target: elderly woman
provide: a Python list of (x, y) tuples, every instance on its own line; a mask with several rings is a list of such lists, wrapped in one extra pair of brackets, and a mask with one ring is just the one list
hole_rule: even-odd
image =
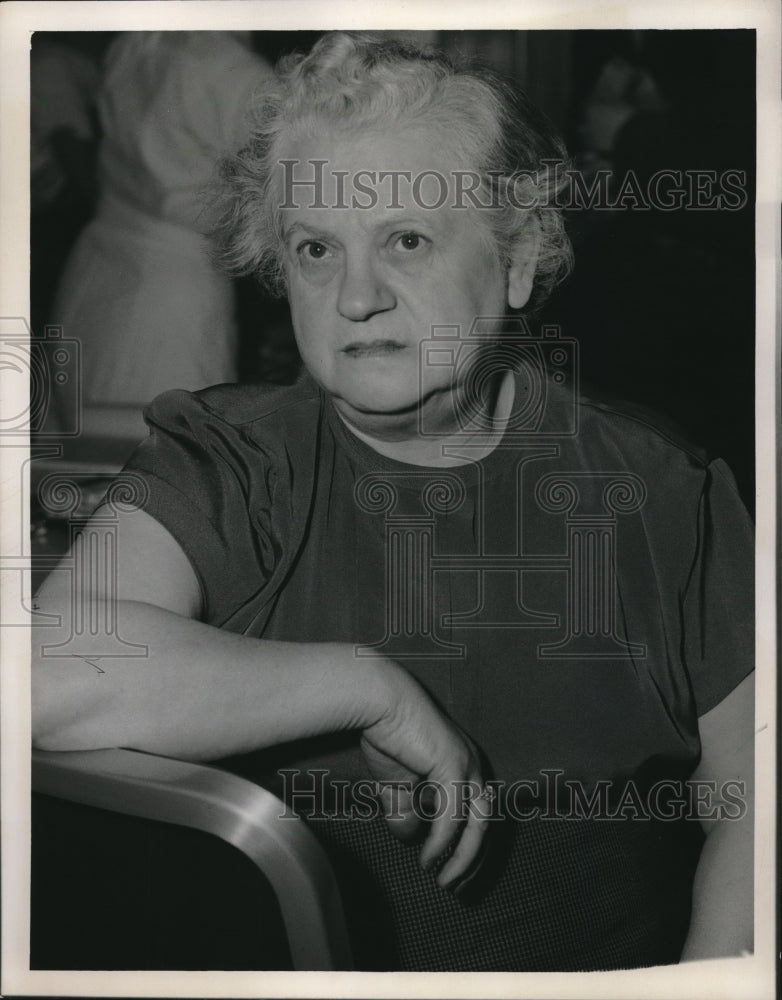
[[(572, 394), (573, 343), (554, 329), (533, 337), (525, 318), (567, 267), (569, 250), (554, 201), (562, 149), (536, 111), (491, 76), (393, 41), (337, 33), (280, 66), (276, 91), (263, 97), (245, 150), (226, 166), (217, 235), (233, 268), (262, 275), (286, 292), (307, 376), (293, 387), (225, 386), (161, 395), (146, 412), (151, 433), (127, 467), (139, 497), (118, 519), (116, 595), (94, 580), (83, 599), (117, 602), (118, 635), (148, 648), (146, 657), (102, 657), (101, 638), (82, 634), (77, 656), (52, 656), (57, 629), (40, 628), (34, 675), (34, 739), (46, 750), (123, 746), (194, 759), (238, 758), (247, 772), (274, 746), (285, 796), (307, 814), (344, 875), (358, 968), (427, 970), (591, 970), (667, 963), (751, 949), (752, 874), (751, 532), (727, 471), (633, 417)], [(39, 597), (40, 609), (70, 622), (68, 577), (54, 572)]]

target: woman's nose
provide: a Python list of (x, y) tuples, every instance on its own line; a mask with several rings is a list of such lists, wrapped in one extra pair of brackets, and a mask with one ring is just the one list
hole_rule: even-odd
[(396, 302), (395, 295), (383, 278), (369, 255), (357, 255), (352, 259), (348, 259), (342, 279), (337, 303), (339, 312), (344, 318), (357, 322), (365, 321), (375, 314), (393, 308)]

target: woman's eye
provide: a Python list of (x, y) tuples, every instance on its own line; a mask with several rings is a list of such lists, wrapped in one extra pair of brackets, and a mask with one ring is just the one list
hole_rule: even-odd
[(397, 247), (404, 251), (413, 251), (419, 249), (423, 242), (422, 238), (418, 233), (410, 232), (400, 235), (396, 242)]
[(329, 253), (328, 247), (324, 244), (316, 241), (309, 241), (300, 245), (298, 249), (299, 254), (304, 256), (307, 260), (318, 261), (327, 257)]

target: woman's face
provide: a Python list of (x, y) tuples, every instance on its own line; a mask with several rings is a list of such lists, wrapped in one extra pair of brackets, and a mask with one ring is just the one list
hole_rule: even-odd
[[(396, 127), (383, 134), (345, 134), (324, 126), (286, 146), (287, 174), (282, 213), (288, 291), (296, 340), (307, 369), (333, 398), (338, 409), (357, 427), (417, 411), (421, 405), (436, 409), (443, 396), (449, 395), (457, 377), (445, 351), (435, 355), (440, 364), (422, 364), (422, 356), (432, 353), (421, 346), (432, 338), (433, 327), (458, 327), (460, 337), (466, 337), (477, 317), (502, 317), (506, 310), (509, 282), (479, 209), (454, 209), (454, 157), (447, 153), (446, 135)], [(321, 188), (303, 183), (321, 177)]]

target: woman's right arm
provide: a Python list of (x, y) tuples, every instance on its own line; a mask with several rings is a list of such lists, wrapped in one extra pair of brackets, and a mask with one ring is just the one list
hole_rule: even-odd
[[(339, 645), (268, 642), (224, 631), (201, 622), (201, 595), (195, 571), (172, 535), (145, 512), (121, 514), (116, 525), (117, 573), (108, 595), (103, 574), (81, 572), (78, 593), (74, 593), (70, 571), (54, 571), (35, 599), (41, 624), (33, 630), (33, 740), (38, 748), (62, 750), (123, 746), (190, 759), (213, 759), (280, 743), (290, 739), (374, 722), (373, 714), (382, 714), (378, 671), (345, 655), (346, 649)], [(111, 543), (94, 520), (89, 532), (78, 537), (66, 565), (98, 563), (85, 550), (88, 533), (93, 547)], [(92, 635), (87, 623), (107, 620), (113, 617), (117, 634), (127, 646), (128, 656), (106, 656), (106, 636)], [(57, 644), (75, 635), (75, 615), (82, 620), (78, 642), (70, 639), (67, 656), (57, 656)], [(103, 607), (108, 600), (115, 604), (110, 616)]]
[[(387, 760), (395, 778), (401, 771), (440, 784), (455, 804), (459, 782), (481, 782), (478, 757), (468, 738), (438, 710), (420, 686), (397, 664), (382, 658), (356, 658), (350, 644), (273, 642), (234, 634), (200, 622), (201, 594), (194, 570), (176, 540), (148, 514), (138, 511), (120, 515), (116, 540), (118, 572), (109, 597), (99, 576), (72, 594), (71, 572), (54, 570), (35, 600), (42, 624), (33, 629), (33, 742), (40, 749), (67, 750), (122, 746), (190, 759), (212, 759), (262, 748), (295, 739), (348, 729), (363, 730), (364, 741), (375, 751), (374, 762)], [(483, 825), (471, 816), (463, 827), (454, 808), (433, 823), (422, 854), (422, 863), (433, 861), (461, 830), (457, 851), (439, 876), (444, 885), (465, 871), (479, 847)], [(115, 602), (116, 632), (123, 641), (141, 646), (143, 655), (105, 656), (105, 640), (83, 629), (76, 647), (71, 640), (68, 656), (57, 655), (56, 645), (72, 636), (72, 618), (109, 600)], [(83, 546), (82, 535), (73, 545)]]

